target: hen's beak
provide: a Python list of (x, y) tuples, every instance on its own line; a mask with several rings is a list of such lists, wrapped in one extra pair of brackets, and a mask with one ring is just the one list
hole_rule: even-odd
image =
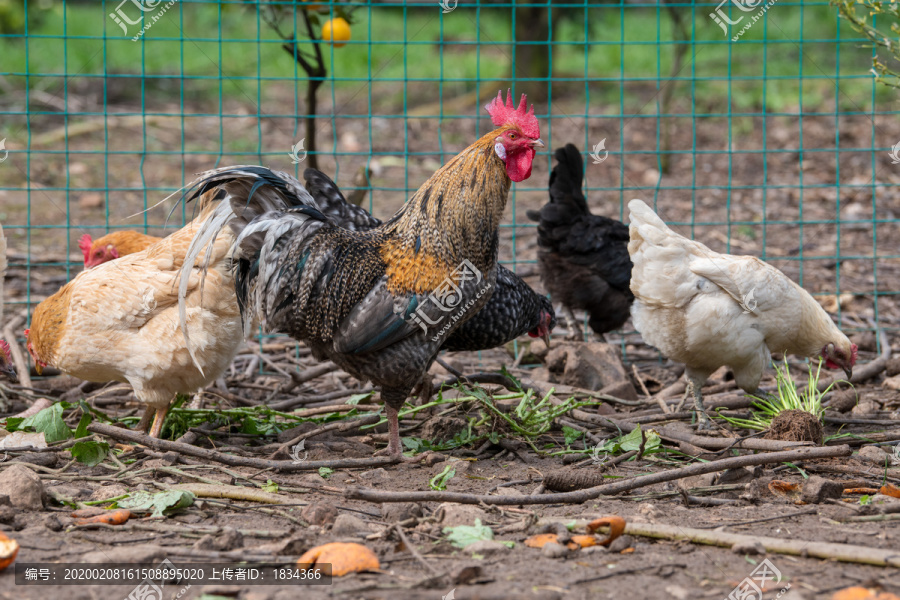
[(848, 366), (843, 366), (842, 368), (846, 375), (848, 381), (851, 379), (852, 375), (852, 367)]
[(43, 367), (44, 365), (39, 361), (35, 361), (35, 370), (38, 376), (42, 375)]
[(551, 347), (550, 346), (550, 333), (549, 331), (545, 331), (541, 337), (541, 338), (544, 342), (547, 348)]
[(17, 371), (16, 373), (15, 367), (11, 364), (7, 364), (2, 370), (2, 372), (11, 382), (16, 383), (18, 382)]
[(543, 141), (539, 138), (538, 139), (532, 140), (531, 145), (533, 148), (541, 148), (545, 147), (545, 145)]

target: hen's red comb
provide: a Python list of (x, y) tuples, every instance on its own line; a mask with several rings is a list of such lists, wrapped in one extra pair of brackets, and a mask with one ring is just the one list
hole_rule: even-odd
[(10, 348), (8, 344), (5, 340), (0, 339), (0, 350), (4, 353), (7, 360), (11, 360), (11, 353)]
[(492, 123), (499, 128), (505, 125), (516, 125), (527, 136), (531, 138), (540, 138), (539, 124), (534, 114), (533, 104), (527, 111), (527, 102), (526, 95), (522, 94), (518, 107), (513, 107), (511, 91), (508, 90), (506, 103), (503, 102), (502, 91), (498, 91), (498, 97), (484, 107), (491, 116)]
[(84, 260), (88, 259), (93, 241), (91, 236), (89, 234), (85, 234), (79, 239), (78, 245), (84, 256)]

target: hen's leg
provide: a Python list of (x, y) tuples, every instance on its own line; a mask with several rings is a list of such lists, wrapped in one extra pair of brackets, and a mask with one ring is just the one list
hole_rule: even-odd
[(164, 407), (157, 409), (149, 435), (154, 438), (159, 438), (162, 430), (166, 415), (169, 409), (169, 404)]
[(698, 431), (710, 429), (710, 420), (703, 406), (701, 390), (703, 382), (692, 378), (688, 379), (688, 386), (694, 398), (694, 405), (697, 417)]
[(146, 433), (151, 424), (151, 420), (156, 412), (155, 408), (151, 406), (147, 406), (142, 416), (135, 429), (137, 431), (144, 433)]
[(567, 306), (563, 306), (569, 332), (566, 338), (570, 340), (579, 340), (584, 338), (581, 324), (575, 316), (571, 308)]

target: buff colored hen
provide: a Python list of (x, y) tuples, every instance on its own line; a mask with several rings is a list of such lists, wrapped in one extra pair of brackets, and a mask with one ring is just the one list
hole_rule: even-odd
[(673, 231), (641, 200), (632, 200), (628, 206), (630, 213), (630, 240), (628, 248), (633, 264), (631, 288), (635, 296), (632, 312), (634, 326), (646, 342), (656, 347), (669, 358), (685, 364), (688, 381), (693, 392), (699, 427), (704, 428), (709, 422), (702, 405), (701, 388), (708, 376), (721, 366), (731, 367), (739, 388), (751, 393), (756, 391), (772, 351), (810, 357), (821, 356), (829, 369), (843, 368), (849, 379), (857, 356), (857, 349), (812, 296), (778, 269), (754, 257), (720, 254)]
[[(192, 393), (211, 383), (225, 371), (243, 340), (242, 322), (234, 291), (234, 283), (227, 255), (235, 237), (228, 228), (222, 230), (209, 248), (200, 253), (201, 260), (190, 273), (185, 291), (186, 323), (192, 345), (189, 351), (179, 325), (179, 276), (188, 247), (199, 228), (211, 214), (217, 189), (203, 194), (199, 216), (187, 226), (143, 250), (84, 271), (35, 308), (30, 330), (26, 330), (28, 348), (39, 369), (50, 364), (73, 376), (90, 381), (119, 381), (131, 384), (138, 400), (149, 405), (140, 424), (145, 428), (155, 411), (150, 435), (158, 438), (170, 403), (178, 393)], [(204, 281), (201, 276), (201, 267), (205, 260), (209, 267)]]

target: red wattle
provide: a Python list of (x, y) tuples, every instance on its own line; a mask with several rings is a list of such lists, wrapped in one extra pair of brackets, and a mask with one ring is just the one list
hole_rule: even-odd
[(528, 178), (531, 174), (533, 158), (535, 154), (535, 149), (529, 148), (508, 155), (506, 163), (507, 165), (507, 174), (512, 181), (519, 182)]

